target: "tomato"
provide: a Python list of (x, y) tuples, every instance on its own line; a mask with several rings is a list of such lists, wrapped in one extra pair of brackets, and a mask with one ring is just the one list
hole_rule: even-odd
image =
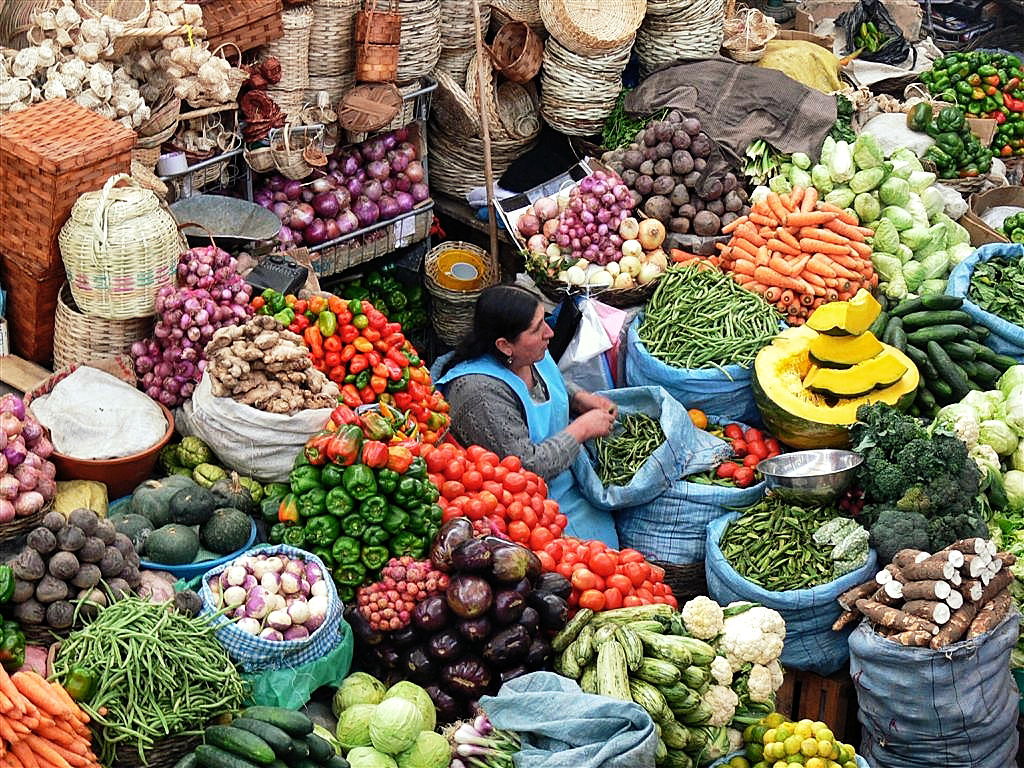
[(585, 567), (581, 567), (573, 572), (571, 580), (573, 587), (580, 590), (594, 589), (598, 582), (598, 577), (591, 571)]
[(501, 483), (503, 483), (509, 472), (509, 470), (501, 465), (494, 466), (494, 481)]
[(731, 446), (734, 453), (737, 457), (742, 457), (746, 455), (748, 451), (747, 443), (741, 439), (734, 439)]
[(596, 612), (604, 609), (606, 601), (604, 593), (595, 589), (587, 589), (582, 592), (579, 597), (578, 605), (583, 608), (588, 608)]
[(607, 586), (612, 589), (616, 589), (625, 595), (632, 591), (632, 583), (627, 576), (620, 573), (615, 573), (607, 577)]
[(491, 494), (496, 497), (500, 497), (504, 489), (502, 485), (493, 480), (485, 480), (482, 485), (483, 491)]
[(475, 463), (487, 452), (486, 449), (478, 445), (473, 445), (466, 449), (466, 455), (469, 460)]
[(530, 548), (536, 550), (541, 549), (553, 540), (554, 536), (549, 529), (542, 527), (536, 527), (531, 531), (530, 538)]
[(749, 454), (743, 458), (743, 466), (749, 468), (755, 468), (762, 459), (756, 455), (752, 454)]
[(645, 602), (649, 603), (654, 601), (654, 596), (650, 590), (642, 587), (636, 590), (635, 595)]
[(657, 565), (653, 564), (649, 564), (650, 574), (651, 574), (650, 578), (655, 581), (663, 581), (665, 574), (665, 569)]
[(495, 465), (488, 462), (482, 462), (477, 464), (477, 468), (484, 480), (485, 481), (494, 481), (494, 471)]
[(716, 476), (720, 478), (732, 478), (739, 467), (739, 465), (731, 461), (726, 461), (719, 465), (716, 471)]
[(485, 506), (486, 514), (491, 514), (495, 512), (497, 505), (497, 498), (492, 494), (486, 491), (478, 493), (478, 498)]
[(644, 556), (636, 550), (631, 548), (624, 548), (620, 550), (619, 557), (621, 563), (637, 563), (644, 562), (645, 560)]
[(565, 544), (564, 540), (556, 538), (544, 547), (545, 551), (553, 557), (556, 561), (560, 561), (565, 550)]
[(764, 441), (767, 449), (769, 453), (780, 453), (781, 449), (778, 440), (773, 437), (770, 437)]
[(508, 524), (508, 534), (513, 541), (520, 543), (527, 543), (530, 539), (531, 531), (527, 525), (521, 521), (516, 520)]
[(526, 493), (532, 496), (536, 496), (538, 493), (538, 485), (535, 479), (529, 478), (528, 477), (526, 485)]
[(521, 473), (515, 472), (509, 472), (504, 479), (504, 485), (511, 493), (518, 493), (525, 492), (527, 487), (527, 480)]
[(521, 521), (523, 516), (523, 507), (521, 503), (517, 502), (514, 502), (508, 506), (506, 512), (508, 519), (516, 521)]
[(466, 515), (472, 520), (479, 520), (484, 518), (487, 513), (486, 505), (480, 499), (471, 499), (465, 506)]
[(442, 472), (447, 480), (455, 481), (460, 480), (464, 473), (465, 467), (464, 462), (460, 459), (453, 459), (447, 463)]
[(462, 476), (461, 481), (468, 491), (474, 492), (478, 491), (482, 488), (484, 480), (482, 475), (478, 470), (472, 469), (465, 472)]
[(448, 458), (442, 450), (438, 449), (430, 452), (425, 459), (429, 473), (440, 473), (447, 466)]
[(456, 497), (464, 494), (465, 490), (462, 484), (456, 481), (448, 480), (443, 483), (441, 489), (441, 494), (448, 499), (453, 499)]
[(605, 603), (604, 608), (607, 610), (613, 610), (622, 607), (623, 603), (623, 596), (619, 589), (609, 588), (604, 590)]
[(569, 549), (564, 553), (562, 558), (562, 562), (570, 565), (574, 565), (580, 562), (580, 558), (576, 551)]
[(573, 571), (572, 565), (566, 562), (561, 562), (556, 565), (555, 570), (557, 573), (567, 579), (571, 578)]
[(567, 527), (567, 516), (560, 513), (555, 515), (554, 524), (563, 530)]
[(741, 425), (734, 423), (726, 425), (723, 431), (726, 438), (733, 439), (742, 439), (743, 435), (743, 431)]
[(635, 607), (643, 604), (643, 601), (634, 595), (630, 594), (623, 598), (623, 607)]
[(611, 576), (615, 573), (616, 563), (615, 559), (610, 555), (606, 553), (596, 553), (591, 558), (589, 562), (590, 568), (598, 575), (606, 578)]
[(519, 472), (522, 468), (521, 460), (515, 456), (507, 456), (500, 461), (501, 466), (505, 467), (509, 472)]
[(556, 568), (556, 561), (548, 552), (541, 550), (535, 552), (541, 564), (542, 570), (545, 572), (553, 572)]
[(748, 455), (752, 454), (761, 459), (766, 458), (769, 452), (765, 443), (761, 441), (748, 441), (747, 445), (748, 451)]
[(736, 471), (733, 479), (738, 487), (743, 488), (748, 487), (754, 483), (754, 469), (747, 467), (742, 467)]
[(744, 435), (744, 439), (748, 442), (760, 442), (764, 440), (763, 433), (759, 430), (755, 428), (749, 428)]
[(672, 595), (670, 594), (665, 596), (665, 603), (669, 605), (674, 609), (678, 609), (678, 604), (677, 599)]
[(634, 587), (640, 587), (650, 574), (650, 565), (645, 562), (632, 562), (626, 565), (625, 574), (629, 579)]

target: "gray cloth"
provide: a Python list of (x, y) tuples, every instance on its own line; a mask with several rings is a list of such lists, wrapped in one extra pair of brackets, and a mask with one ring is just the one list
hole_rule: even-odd
[[(574, 437), (563, 431), (538, 444), (533, 443), (530, 437), (524, 409), (515, 392), (505, 383), (485, 374), (470, 374), (453, 379), (447, 386), (446, 396), (451, 408), (452, 430), (455, 438), (463, 445), (480, 445), (502, 456), (514, 455), (519, 457), (526, 468), (549, 480), (572, 466), (580, 448)], [(538, 374), (533, 377), (539, 385), (530, 395), (541, 403), (548, 397)], [(579, 390), (566, 381), (570, 398)]]
[(514, 758), (516, 768), (653, 768), (657, 737), (650, 715), (636, 703), (583, 693), (576, 682), (549, 672), (535, 672), (511, 680), (503, 685), (496, 697), (484, 696), (479, 703), (496, 728), (517, 731), (524, 745)]
[(628, 112), (648, 114), (666, 107), (675, 108), (700, 120), (704, 131), (737, 163), (743, 157), (747, 146), (756, 139), (764, 140), (783, 153), (803, 152), (816, 159), (819, 155), (820, 148), (837, 117), (835, 98), (805, 86), (776, 70), (760, 68), (738, 63), (722, 57), (680, 63), (655, 72), (626, 97), (625, 107)]

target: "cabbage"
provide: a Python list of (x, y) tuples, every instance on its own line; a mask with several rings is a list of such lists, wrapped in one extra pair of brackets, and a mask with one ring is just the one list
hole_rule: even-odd
[[(933, 255), (938, 252), (944, 252), (945, 234), (945, 226), (940, 223), (929, 228), (929, 240), (919, 248), (914, 248), (916, 257), (923, 260)], [(948, 257), (943, 255), (944, 263), (948, 266)], [(937, 274), (932, 276), (937, 278)]]
[(976, 464), (984, 479), (991, 469), (995, 472), (1001, 473), (1001, 463), (998, 455), (990, 446), (983, 444), (978, 444), (969, 450), (969, 456)]
[(1013, 512), (1020, 512), (1024, 511), (1024, 471), (1018, 470), (1010, 470), (1003, 475), (1004, 488), (1009, 502), (1009, 509)]
[(966, 229), (953, 219), (947, 216), (946, 224), (947, 232), (947, 245), (970, 245), (970, 235)]
[(830, 136), (826, 136), (823, 142), (820, 154), (820, 163), (828, 167), (837, 145), (835, 140)]
[(876, 250), (891, 254), (895, 254), (897, 248), (900, 243), (899, 238), (899, 234), (892, 222), (888, 219), (882, 218), (878, 223), (875, 229), (872, 243), (872, 247)]
[(893, 151), (890, 158), (894, 165), (904, 165), (912, 167), (913, 170), (922, 170), (923, 167), (914, 151), (907, 147), (900, 147)]
[(936, 183), (937, 178), (936, 174), (923, 171), (913, 171), (909, 177), (908, 182), (912, 191), (919, 194)]
[(355, 704), (342, 711), (339, 717), (335, 733), (338, 742), (346, 749), (362, 746), (369, 746), (371, 742), (369, 727), (370, 721), (378, 706), (374, 704)]
[(812, 160), (807, 154), (799, 152), (791, 154), (791, 160), (795, 167), (805, 170), (810, 169), (812, 164)]
[(908, 286), (904, 276), (901, 274), (890, 280), (884, 292), (885, 296), (890, 299), (896, 300), (900, 300), (907, 297), (908, 293)]
[(833, 190), (833, 183), (827, 167), (821, 164), (817, 164), (811, 170), (811, 176), (813, 185), (821, 195), (825, 195)]
[(789, 174), (789, 179), (792, 185), (807, 188), (813, 186), (812, 176), (805, 170), (795, 165), (794, 165)]
[(914, 259), (914, 251), (902, 243), (900, 243), (896, 251), (896, 255), (900, 258), (901, 262), (905, 264)]
[(769, 189), (779, 195), (792, 193), (792, 187), (789, 181), (785, 176), (779, 175), (769, 180)]
[(873, 190), (882, 183), (884, 176), (884, 170), (879, 167), (858, 171), (849, 183), (851, 190), (858, 194)]
[(881, 208), (876, 196), (872, 193), (865, 192), (857, 195), (854, 201), (854, 208), (858, 217), (861, 222), (872, 221), (878, 218), (880, 214)]
[(901, 163), (896, 163), (893, 168), (892, 177), (904, 180), (908, 180), (914, 169), (909, 165)]
[(836, 182), (848, 182), (852, 179), (856, 172), (852, 152), (850, 146), (844, 141), (838, 141), (828, 164), (832, 179)]
[(922, 282), (917, 291), (920, 295), (940, 295), (944, 293), (947, 283), (946, 278), (940, 279), (927, 279)]
[(891, 177), (883, 183), (879, 191), (879, 196), (880, 200), (883, 205), (892, 205), (901, 206), (905, 204), (909, 198), (910, 190), (909, 185), (905, 180), (895, 177)]
[(910, 292), (916, 292), (924, 278), (924, 269), (922, 263), (916, 260), (912, 260), (903, 265), (903, 276), (906, 282), (907, 288)]
[[(1004, 401), (1005, 422), (1011, 430), (1019, 436), (1024, 437), (1024, 384), (1011, 391)], [(1021, 366), (1013, 366), (1016, 368)]]
[(418, 735), (423, 729), (423, 719), (417, 706), (405, 698), (395, 697), (383, 701), (376, 707), (369, 724), (369, 735), (374, 748), (387, 754), (394, 755), (406, 750), (415, 742)]
[(1018, 446), (1011, 456), (1008, 463), (1009, 463), (1010, 468), (1020, 471), (1024, 471), (1024, 440), (1021, 440), (1018, 444)]
[(985, 391), (972, 390), (961, 400), (962, 404), (968, 405), (973, 408), (979, 421), (995, 419), (1001, 419), (1004, 413), (1004, 399), (1002, 393), (997, 390)]
[(433, 731), (436, 724), (436, 710), (428, 693), (420, 686), (408, 681), (400, 681), (389, 688), (384, 696), (384, 700), (396, 697), (402, 698), (409, 701), (415, 705), (419, 711), (423, 720), (423, 730)]
[(931, 243), (932, 233), (928, 228), (916, 226), (899, 232), (901, 241), (913, 250), (916, 255), (919, 250), (927, 246)]
[(337, 690), (332, 701), (332, 709), (336, 717), (348, 708), (356, 704), (377, 704), (383, 700), (386, 688), (382, 683), (372, 676), (363, 672), (356, 672), (346, 677)]
[(903, 207), (911, 216), (915, 222), (915, 226), (919, 226), (923, 228), (929, 226), (929, 217), (920, 196), (913, 192), (909, 198), (907, 204)]
[(345, 759), (348, 761), (350, 768), (397, 768), (397, 764), (393, 758), (388, 755), (382, 753), (371, 747), (363, 746), (349, 751)]
[(825, 195), (825, 201), (844, 209), (853, 204), (856, 195), (846, 186), (836, 188), (831, 192)]
[[(956, 243), (949, 248), (948, 253), (949, 253), (951, 266), (954, 266), (960, 263), (974, 252), (974, 248), (970, 244)], [(949, 242), (947, 234), (947, 244)]]
[(1018, 437), (1005, 422), (997, 419), (981, 420), (979, 432), (979, 444), (990, 445), (1001, 457), (1010, 455), (1016, 450), (1019, 441)]
[(397, 756), (397, 762), (398, 768), (448, 768), (452, 758), (451, 747), (445, 737), (430, 730), (424, 730), (418, 735), (416, 740), (411, 747)]
[(919, 193), (930, 220), (944, 212), (945, 205), (942, 194), (936, 187), (932, 186)]
[(872, 264), (879, 275), (884, 281), (892, 281), (898, 277), (902, 278), (902, 264), (898, 258), (887, 253), (876, 250), (871, 255)]
[(875, 169), (882, 165), (884, 161), (884, 155), (879, 147), (876, 138), (870, 134), (862, 133), (857, 138), (853, 146), (852, 152), (854, 161), (859, 169)]
[(912, 217), (904, 208), (896, 206), (887, 206), (882, 211), (882, 217), (890, 220), (898, 231), (902, 231), (913, 227), (914, 223)]
[(997, 388), (1007, 400), (1012, 392), (1024, 385), (1024, 365), (1014, 365), (1007, 369), (998, 380), (997, 384)]

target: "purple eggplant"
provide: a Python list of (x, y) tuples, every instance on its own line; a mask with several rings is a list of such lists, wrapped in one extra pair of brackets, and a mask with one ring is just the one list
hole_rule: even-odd
[(467, 657), (443, 667), (442, 678), (447, 688), (454, 693), (472, 699), (476, 699), (485, 694), (491, 684), (491, 673), (487, 666), (479, 659), (472, 657)]
[(438, 664), (422, 646), (416, 646), (408, 651), (404, 658), (404, 667), (413, 681), (423, 684), (436, 680), (438, 672)]
[(534, 588), (532, 585), (531, 580), (527, 578), (524, 578), (516, 583), (512, 589), (525, 598)]
[(500, 680), (502, 684), (518, 677), (520, 677), (528, 673), (529, 671), (525, 666), (521, 665), (505, 670), (500, 673)]
[(410, 626), (387, 633), (386, 638), (390, 643), (400, 648), (411, 645), (418, 640), (417, 633), (413, 627)]
[(539, 632), (540, 618), (538, 611), (531, 606), (527, 605), (524, 609), (519, 618), (517, 623), (524, 627), (531, 636)]
[(435, 595), (427, 598), (417, 604), (412, 613), (412, 622), (418, 629), (428, 632), (435, 632), (441, 630), (449, 624), (451, 615), (444, 597)]
[(492, 552), (482, 540), (473, 538), (462, 542), (453, 550), (451, 559), (454, 570), (461, 572), (484, 572), (489, 569), (492, 559)]
[(427, 651), (433, 657), (442, 661), (450, 661), (459, 657), (464, 652), (464, 640), (455, 629), (447, 629), (432, 636), (427, 645)]
[(467, 518), (459, 517), (451, 520), (443, 525), (434, 540), (430, 553), (430, 559), (436, 569), (446, 572), (453, 570), (452, 565), (453, 552), (458, 545), (473, 538), (474, 532), (472, 525)]
[(527, 599), (528, 604), (537, 610), (540, 621), (540, 625), (543, 629), (557, 631), (563, 628), (568, 618), (568, 606), (566, 600), (552, 593), (535, 591)]
[(492, 591), (489, 583), (479, 576), (459, 573), (453, 576), (446, 591), (447, 604), (454, 614), (465, 619), (472, 619), (482, 615), (490, 609), (492, 601)]
[(525, 629), (520, 625), (513, 625), (493, 635), (483, 648), (482, 655), (485, 661), (498, 668), (507, 668), (519, 663), (526, 655), (530, 647), (530, 638)]
[(491, 613), (498, 624), (510, 624), (516, 622), (520, 617), (526, 605), (523, 595), (516, 591), (506, 590), (495, 594)]
[(459, 718), (462, 712), (462, 708), (458, 700), (436, 685), (432, 685), (425, 688), (433, 703), (437, 712), (437, 721), (438, 725), (453, 722)]
[(476, 619), (464, 620), (457, 624), (457, 630), (461, 635), (471, 642), (483, 642), (490, 636), (492, 629), (492, 625), (489, 619), (485, 617), (480, 617)]
[(568, 600), (571, 593), (572, 587), (570, 581), (560, 574), (552, 572), (545, 572), (534, 580), (533, 585), (535, 590), (549, 592), (555, 594), (564, 599)]
[(368, 622), (353, 605), (345, 610), (345, 617), (353, 631), (355, 638), (362, 644), (369, 646), (375, 646), (381, 644), (384, 639), (384, 635), (372, 629)]
[(552, 649), (549, 643), (539, 638), (532, 641), (528, 650), (525, 661), (527, 667), (534, 670), (544, 669), (547, 665), (552, 653)]

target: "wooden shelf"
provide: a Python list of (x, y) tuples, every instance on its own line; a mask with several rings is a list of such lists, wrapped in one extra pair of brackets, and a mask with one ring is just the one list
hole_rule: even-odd
[(43, 381), (52, 375), (51, 371), (14, 355), (0, 356), (0, 382), (9, 386), (21, 392), (26, 392), (32, 390)]

